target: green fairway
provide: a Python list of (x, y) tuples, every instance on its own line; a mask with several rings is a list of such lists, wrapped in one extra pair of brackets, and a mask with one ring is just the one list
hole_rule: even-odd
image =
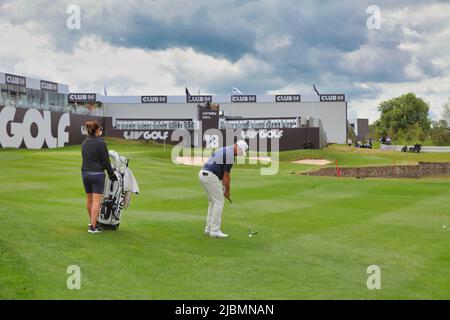
[[(291, 160), (299, 158), (325, 158), (344, 166), (407, 164), (422, 161), (450, 161), (450, 154), (406, 154), (335, 146), (321, 150), (292, 151), (280, 154), (280, 169), (277, 175), (263, 176), (257, 166), (235, 166), (232, 171), (231, 193), (234, 201), (259, 234), (249, 239), (247, 231), (229, 205), (225, 205), (222, 229), (231, 236), (225, 240), (206, 237), (203, 233), (207, 207), (206, 197), (197, 177), (199, 168), (172, 164), (170, 157), (170, 148), (145, 144), (108, 141), (108, 147), (130, 157), (130, 166), (139, 183), (141, 194), (133, 197), (131, 207), (124, 212), (120, 230), (95, 235), (87, 234), (88, 221), (80, 171), (81, 161), (80, 146), (49, 150), (0, 150), (0, 299), (321, 299), (450, 299), (450, 232), (443, 225), (450, 227), (450, 180), (446, 177), (420, 180), (398, 179), (361, 179), (303, 176), (296, 173), (314, 166), (292, 164)], [(78, 265), (81, 269), (81, 290), (69, 290), (66, 286), (69, 265)], [(369, 290), (366, 286), (369, 265), (378, 265), (381, 269), (381, 290)]]

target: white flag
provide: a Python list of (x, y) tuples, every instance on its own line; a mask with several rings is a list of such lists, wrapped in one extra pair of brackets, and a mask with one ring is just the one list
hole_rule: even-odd
[(240, 90), (233, 86), (232, 89), (232, 94), (239, 95), (244, 95)]

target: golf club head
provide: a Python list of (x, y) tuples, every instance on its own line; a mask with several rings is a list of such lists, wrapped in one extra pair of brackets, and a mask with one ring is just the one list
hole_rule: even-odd
[(249, 237), (251, 237), (258, 234), (258, 232), (254, 232), (252, 228), (253, 228), (252, 225), (249, 229)]
[[(231, 199), (232, 198), (227, 198), (232, 205), (236, 211), (236, 212), (245, 224), (246, 221), (245, 220), (242, 216), (239, 210), (233, 203)], [(251, 237), (258, 234), (258, 232), (254, 232), (252, 229), (253, 227), (252, 225), (248, 225), (249, 231), (249, 237)]]

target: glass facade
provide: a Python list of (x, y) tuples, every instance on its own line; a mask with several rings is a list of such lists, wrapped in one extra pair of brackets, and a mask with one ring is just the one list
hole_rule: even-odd
[(102, 116), (103, 114), (103, 110), (97, 102), (94, 108), (83, 104), (69, 104), (67, 95), (52, 91), (41, 90), (26, 88), (22, 86), (7, 84), (0, 84), (0, 106), (8, 106), (30, 108), (61, 112), (67, 112), (81, 114), (86, 114)]
[(0, 84), (1, 93), (0, 104), (8, 106), (24, 107), (57, 111), (67, 111), (68, 104), (67, 101), (67, 95), (56, 92), (32, 89), (10, 84)]

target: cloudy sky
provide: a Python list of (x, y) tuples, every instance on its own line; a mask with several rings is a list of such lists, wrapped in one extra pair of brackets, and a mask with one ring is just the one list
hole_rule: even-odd
[[(232, 85), (249, 94), (300, 93), (312, 93), (312, 82), (322, 93), (345, 93), (349, 102), (349, 116), (368, 117), (372, 122), (378, 118), (377, 106), (380, 101), (413, 91), (430, 103), (432, 118), (439, 118), (442, 106), (450, 98), (450, 1), (429, 0), (315, 1), (271, 0), (251, 1), (223, 0), (132, 0), (128, 1), (56, 0), (0, 0), (0, 71), (12, 73), (69, 84), (71, 91), (94, 92), (102, 93), (105, 84), (109, 95), (169, 94), (182, 95), (186, 85), (195, 93), (200, 88), (202, 94), (230, 94)], [(67, 29), (69, 15), (66, 11), (71, 4), (81, 8), (81, 29)], [(381, 29), (369, 29), (366, 22), (372, 18), (366, 10), (371, 4), (381, 8)]]

